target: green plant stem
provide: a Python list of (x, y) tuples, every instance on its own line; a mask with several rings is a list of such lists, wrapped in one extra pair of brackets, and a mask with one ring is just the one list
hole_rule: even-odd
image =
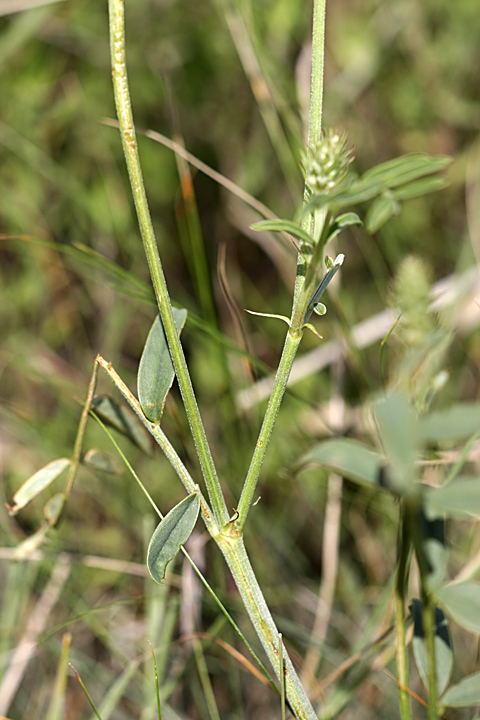
[(426, 651), (428, 659), (428, 695), (429, 699), (428, 710), (428, 716), (429, 720), (438, 720), (437, 701), (437, 677), (435, 647), (435, 607), (428, 592), (422, 592), (422, 618)]
[[(264, 649), (278, 677), (281, 677), (282, 668), (280, 662), (279, 643), (278, 638), (279, 634), (256, 578), (244, 546), (242, 537), (220, 535), (216, 540), (230, 569), (250, 618), (262, 643)], [(286, 650), (283, 645), (283, 666), (286, 694), (288, 701), (298, 720), (317, 720), (317, 716), (300, 681)]]
[(419, 502), (414, 500), (407, 506), (408, 518), (408, 526), (412, 539), (420, 575), (420, 580), (422, 604), (422, 621), (426, 652), (428, 660), (428, 720), (438, 720), (437, 679), (435, 644), (435, 606), (428, 586), (429, 564), (424, 551), (423, 539), (421, 534), (420, 511)]
[(235, 524), (238, 532), (242, 532), (248, 512), (251, 507), (260, 472), (265, 456), (267, 448), (285, 391), (293, 362), (303, 334), (302, 330), (295, 333), (290, 329), (287, 334), (281, 359), (276, 374), (274, 383), (258, 438), (244, 485), (238, 507), (238, 518)]
[[(320, 140), (322, 131), (324, 72), (325, 34), (326, 0), (314, 0), (312, 36), (312, 56), (311, 73), (309, 127), (307, 151), (307, 163), (310, 159), (313, 149)], [(306, 215), (302, 222), (302, 227), (313, 236), (314, 222), (314, 215)], [(304, 206), (310, 198), (308, 187), (305, 183), (304, 192)], [(301, 278), (297, 271), (297, 285)], [(299, 255), (299, 266), (304, 259)]]
[(412, 717), (411, 712), (410, 697), (407, 691), (409, 685), (408, 668), (408, 658), (406, 646), (405, 605), (405, 591), (408, 566), (408, 562), (410, 554), (410, 544), (404, 517), (402, 517), (399, 533), (398, 562), (397, 579), (395, 593), (395, 626), (396, 648), (396, 658), (397, 672), (399, 687), (399, 694), (400, 714), (402, 720), (411, 720)]
[(170, 300), (155, 238), (140, 166), (128, 86), (125, 55), (124, 0), (109, 0), (110, 39), (112, 70), (115, 100), (123, 147), (142, 238), (159, 310), (182, 397), (208, 492), (218, 526), (222, 526), (227, 523), (229, 516), (201, 418), (182, 348), (174, 322)]
[(100, 366), (109, 376), (115, 385), (149, 433), (150, 433), (161, 448), (170, 463), (176, 472), (185, 488), (188, 493), (198, 492), (200, 499), (202, 515), (209, 533), (214, 537), (218, 533), (219, 529), (212, 516), (212, 512), (204, 497), (197, 487), (188, 471), (159, 425), (154, 424), (146, 418), (138, 401), (128, 388), (114, 369), (114, 367), (98, 354), (95, 361), (96, 367)]
[[(244, 484), (238, 507), (238, 516), (235, 527), (241, 533), (244, 527), (247, 516), (252, 503), (260, 472), (286, 387), (291, 370), (303, 333), (303, 321), (308, 303), (314, 290), (314, 277), (305, 285), (306, 259), (299, 254), (297, 266), (291, 324), (287, 333), (282, 354), (275, 378), (274, 384), (249, 468)], [(314, 0), (312, 43), (312, 60), (310, 106), (309, 135), (307, 156), (311, 153), (311, 148), (317, 143), (321, 136), (323, 97), (324, 56), (326, 0)], [(310, 215), (303, 223), (304, 228), (312, 234), (313, 219)], [(308, 202), (309, 196), (305, 185), (304, 196), (304, 203)]]

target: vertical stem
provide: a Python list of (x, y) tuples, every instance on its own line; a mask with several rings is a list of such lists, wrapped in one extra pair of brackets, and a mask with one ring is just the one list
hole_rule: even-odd
[(312, 55), (310, 101), (309, 134), (308, 135), (307, 158), (311, 154), (311, 149), (321, 139), (323, 107), (324, 75), (325, 31), (326, 7), (326, 0), (314, 0), (312, 40)]
[(110, 36), (112, 72), (116, 105), (123, 147), (141, 234), (158, 305), (176, 375), (208, 492), (218, 525), (222, 527), (228, 520), (229, 516), (206, 436), (180, 341), (175, 325), (169, 296), (154, 233), (139, 160), (128, 86), (125, 53), (124, 0), (109, 0)]
[[(245, 481), (238, 507), (239, 516), (235, 526), (242, 533), (248, 512), (252, 504), (255, 490), (273, 429), (285, 391), (291, 370), (303, 333), (302, 327), (304, 313), (296, 311), (301, 295), (301, 290), (304, 284), (306, 263), (304, 256), (299, 255), (292, 313), (292, 325), (287, 333), (281, 358), (268, 404), (253, 456)], [(307, 155), (311, 153), (311, 147), (317, 143), (321, 136), (323, 94), (325, 28), (326, 0), (314, 0), (312, 43), (312, 58), (309, 133)], [(310, 232), (313, 221), (310, 217), (303, 222), (304, 229)], [(308, 201), (308, 191), (305, 185), (304, 202)]]
[(284, 645), (282, 649), (283, 661), (282, 665), (279, 648), (279, 633), (262, 593), (252, 568), (241, 537), (218, 535), (216, 541), (225, 558), (240, 593), (243, 602), (265, 651), (279, 679), (283, 670), (287, 699), (298, 720), (317, 720), (317, 716), (300, 681)]
[(73, 485), (81, 458), (84, 436), (87, 422), (93, 399), (96, 386), (98, 371), (98, 367), (95, 360), (93, 367), (92, 373), (89, 384), (86, 398), (78, 428), (72, 458), (72, 462), (67, 481), (65, 493), (65, 504), (71, 493)]
[(429, 699), (428, 710), (428, 720), (438, 720), (437, 703), (437, 676), (435, 646), (435, 607), (432, 601), (429, 593), (422, 590), (422, 604), (423, 606), (422, 619), (428, 663), (428, 695)]
[(396, 648), (396, 661), (399, 686), (399, 697), (401, 720), (411, 720), (411, 714), (410, 697), (407, 691), (409, 686), (408, 667), (408, 659), (406, 645), (405, 610), (405, 590), (408, 566), (408, 560), (410, 549), (409, 537), (406, 528), (406, 520), (402, 513), (399, 531), (398, 552), (399, 556), (395, 597), (395, 626)]
[(428, 660), (428, 720), (438, 720), (437, 697), (437, 675), (435, 645), (435, 606), (428, 586), (429, 564), (424, 549), (424, 538), (421, 531), (422, 523), (420, 522), (421, 512), (418, 503), (413, 501), (407, 506), (409, 529), (414, 547), (420, 575), (422, 607), (422, 621), (426, 652)]
[(238, 532), (242, 533), (248, 512), (252, 504), (255, 490), (268, 445), (284, 394), (294, 359), (303, 334), (302, 331), (295, 336), (290, 329), (287, 334), (281, 359), (276, 374), (274, 383), (258, 438), (244, 485), (238, 507), (238, 518), (235, 524)]
[[(326, 0), (314, 0), (312, 39), (312, 54), (310, 96), (310, 103), (309, 126), (307, 146), (307, 163), (311, 156), (312, 150), (321, 138), (322, 128), (324, 82), (325, 31), (326, 7)], [(313, 235), (314, 218), (312, 214), (304, 217), (302, 224), (303, 229)], [(309, 192), (305, 183), (304, 192), (304, 204), (309, 200)], [(301, 287), (302, 276), (297, 272), (296, 292), (299, 283)], [(304, 259), (300, 256), (297, 264), (303, 263)]]

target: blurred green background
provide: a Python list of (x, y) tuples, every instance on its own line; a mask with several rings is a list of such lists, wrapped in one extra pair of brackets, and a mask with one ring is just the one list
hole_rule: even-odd
[[(107, 3), (96, 0), (66, 0), (33, 7), (31, 0), (0, 1), (0, 449), (4, 502), (39, 466), (70, 453), (95, 354), (102, 353), (132, 389), (142, 348), (155, 313), (149, 293), (117, 279), (78, 245), (87, 247), (149, 284), (118, 133), (102, 119), (115, 117), (109, 60)], [(358, 172), (403, 153), (420, 151), (453, 156), (447, 190), (405, 204), (403, 212), (372, 238), (360, 229), (341, 236), (334, 251), (346, 253), (340, 283), (317, 327), (326, 340), (343, 337), (353, 325), (381, 311), (389, 302), (392, 279), (404, 257), (414, 252), (426, 261), (434, 281), (475, 264), (480, 255), (480, 84), (478, 0), (362, 0), (337, 0), (328, 3), (324, 123), (348, 131)], [(311, 3), (274, 0), (126, 0), (127, 58), (135, 123), (184, 143), (190, 152), (260, 200), (280, 217), (292, 218), (302, 199), (301, 153), (308, 110)], [(0, 545), (5, 548), (0, 573), (1, 674), (9, 669), (9, 651), (16, 646), (61, 551), (71, 553), (72, 566), (59, 598), (40, 633), (40, 644), (11, 703), (8, 718), (46, 718), (63, 629), (73, 634), (71, 659), (98, 704), (132, 661), (140, 663), (120, 694), (114, 718), (153, 718), (154, 684), (147, 642), (160, 646), (170, 695), (165, 717), (209, 718), (193, 658), (182, 637), (181, 564), (174, 566), (171, 588), (159, 589), (135, 566), (86, 567), (83, 556), (142, 563), (153, 518), (149, 505), (128, 474), (106, 476), (82, 468), (60, 529), (51, 538), (43, 560), (12, 565), (8, 551), (35, 529), (42, 519), (42, 502), (32, 504), (15, 521), (0, 511)], [(192, 312), (183, 335), (194, 384), (230, 506), (235, 507), (265, 403), (240, 411), (235, 396), (277, 362), (285, 330), (281, 322), (244, 315), (242, 308), (289, 315), (296, 256), (276, 239), (249, 230), (259, 215), (199, 171), (191, 169), (198, 216), (184, 202), (174, 153), (139, 133), (138, 142), (154, 224), (172, 299)], [(295, 476), (290, 466), (325, 431), (326, 405), (338, 383), (328, 367), (294, 386), (286, 399), (262, 476), (258, 512), (252, 512), (245, 537), (266, 596), (294, 654), (304, 655), (320, 578), (326, 478), (317, 468)], [(350, 655), (392, 574), (395, 545), (395, 505), (348, 485), (344, 490), (337, 592), (320, 675), (324, 677)], [(218, 647), (206, 645), (207, 662), (223, 719), (279, 717), (277, 699)], [(370, 669), (347, 685), (344, 718), (396, 717), (396, 688), (383, 673)], [(477, 399), (480, 370), (479, 336), (475, 327), (456, 339), (447, 358), (451, 377), (446, 399)], [(174, 473), (157, 451), (153, 459), (118, 441), (164, 513), (184, 495)], [(365, 351), (348, 353), (341, 393), (353, 408), (380, 387), (379, 342)], [(176, 388), (168, 401), (163, 427), (197, 480), (200, 476)], [(215, 547), (203, 547), (208, 577), (249, 637), (253, 636)], [(226, 298), (225, 285), (240, 314), (250, 352), (259, 361), (253, 378), (240, 353), (226, 349), (220, 335), (242, 348), (237, 317)], [(228, 629), (219, 627), (216, 606), (206, 598), (198, 628), (243, 649)], [(65, 719), (90, 718), (90, 709), (73, 677), (69, 679)], [(86, 446), (112, 450), (109, 440), (91, 421)], [(455, 536), (460, 564), (477, 542), (477, 534)], [(115, 394), (107, 378), (100, 376), (99, 391)], [(319, 346), (313, 335), (304, 340), (304, 351)], [(386, 348), (387, 373), (396, 355)]]

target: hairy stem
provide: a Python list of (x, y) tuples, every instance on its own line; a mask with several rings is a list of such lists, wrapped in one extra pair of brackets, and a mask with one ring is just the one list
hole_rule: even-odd
[[(279, 650), (279, 634), (256, 578), (244, 546), (242, 537), (236, 537), (220, 535), (216, 540), (228, 564), (242, 598), (245, 607), (260, 639), (264, 649), (278, 677), (281, 677), (281, 658)], [(317, 716), (300, 681), (286, 650), (283, 645), (283, 667), (287, 699), (298, 720), (317, 720)]]

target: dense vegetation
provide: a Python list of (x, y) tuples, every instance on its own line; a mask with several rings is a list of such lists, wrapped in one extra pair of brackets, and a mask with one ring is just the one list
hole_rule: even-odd
[[(318, 666), (310, 690), (328, 701), (323, 717), (398, 717), (391, 607), (397, 546), (398, 503), (391, 495), (349, 481), (335, 485), (319, 465), (299, 467), (299, 458), (332, 433), (373, 443), (368, 402), (396, 383), (417, 401), (438, 410), (478, 398), (480, 352), (475, 282), (466, 272), (480, 258), (480, 116), (478, 46), (480, 19), (477, 1), (337, 0), (328, 5), (324, 125), (345, 130), (356, 152), (352, 170), (360, 175), (372, 166), (409, 152), (452, 156), (447, 189), (404, 202), (399, 213), (372, 235), (362, 226), (349, 228), (333, 242), (346, 259), (325, 301), (328, 313), (312, 321), (324, 340), (306, 332), (300, 351), (303, 373), (287, 392), (260, 477), (259, 501), (250, 514), (244, 538), (267, 600), (297, 668), (305, 657)], [(5, 503), (38, 468), (58, 457), (70, 457), (94, 359), (101, 352), (134, 391), (138, 364), (155, 311), (118, 131), (106, 119), (115, 119), (108, 41), (107, 2), (67, 0), (29, 9), (28, 1), (12, 0), (0, 8), (1, 142), (0, 258), (1, 302), (0, 445)], [(83, 463), (61, 521), (38, 556), (13, 563), (14, 548), (37, 529), (43, 518), (44, 495), (12, 518), (1, 512), (0, 623), (1, 657), (0, 711), (12, 718), (57, 718), (51, 697), (65, 633), (71, 633), (70, 659), (106, 720), (111, 696), (116, 719), (157, 717), (150, 641), (155, 649), (166, 718), (215, 718), (207, 675), (222, 718), (280, 718), (280, 700), (228, 648), (250, 655), (183, 559), (170, 566), (167, 586), (155, 586), (145, 569), (145, 552), (157, 518), (101, 427), (90, 420), (84, 446), (113, 454), (111, 473)], [(136, 125), (171, 138), (283, 218), (293, 218), (303, 202), (302, 152), (308, 108), (311, 8), (289, 0), (190, 2), (126, 0), (129, 78)], [(284, 323), (243, 313), (243, 309), (289, 316), (296, 263), (295, 248), (279, 236), (250, 229), (262, 217), (248, 204), (151, 137), (138, 134), (139, 150), (155, 229), (172, 301), (190, 312), (181, 337), (229, 509), (236, 507), (266, 402), (247, 391), (276, 369), (285, 331)], [(186, 547), (256, 650), (260, 648), (221, 555), (199, 525)], [(117, 435), (117, 442), (164, 513), (185, 495), (171, 467), (152, 443), (148, 454)], [(200, 474), (177, 387), (172, 387), (161, 426), (198, 483)], [(453, 578), (479, 550), (477, 524), (455, 520), (448, 525)], [(478, 670), (475, 638), (452, 623), (455, 658), (453, 681)], [(456, 298), (439, 317), (429, 310), (430, 285), (456, 272), (461, 276)], [(90, 718), (91, 709), (73, 674), (64, 692), (66, 719)], [(16, 680), (11, 651), (26, 639), (38, 641), (35, 652)], [(439, 459), (450, 463), (452, 446), (428, 449), (433, 481)], [(402, 320), (381, 346), (399, 313), (383, 329), (381, 313), (389, 306), (402, 307)], [(334, 341), (346, 351), (324, 362), (316, 351)], [(116, 395), (109, 378), (100, 374), (98, 392)], [(411, 688), (425, 699), (425, 688), (412, 668)], [(355, 325), (374, 316), (372, 339)], [(422, 705), (413, 700), (413, 717), (426, 717)], [(474, 712), (449, 710), (449, 717), (474, 717)], [(360, 662), (347, 666), (358, 650), (364, 651)], [(474, 443), (463, 458), (475, 462)], [(414, 578), (408, 597), (419, 597)], [(1, 705), (13, 686), (11, 703)], [(368, 205), (356, 209), (363, 219)]]

